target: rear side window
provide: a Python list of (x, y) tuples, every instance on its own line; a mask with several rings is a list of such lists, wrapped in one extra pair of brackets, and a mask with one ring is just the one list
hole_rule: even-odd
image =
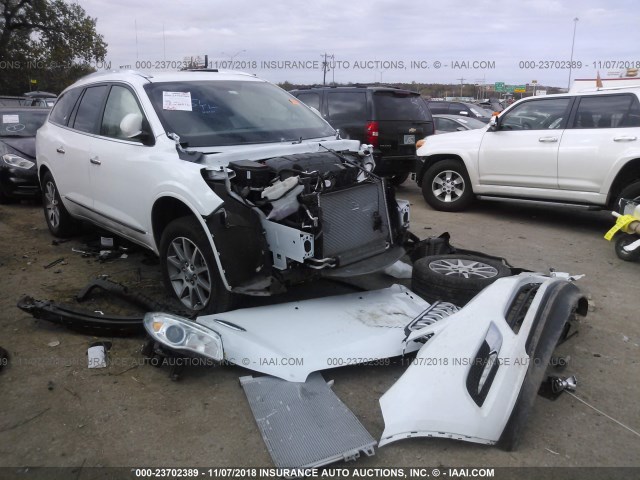
[(303, 93), (297, 94), (297, 98), (299, 99), (308, 106), (320, 110), (320, 97), (318, 93), (309, 92), (307, 93)]
[(448, 114), (463, 115), (468, 114), (468, 108), (464, 105), (460, 103), (451, 103)]
[(51, 122), (61, 125), (66, 126), (68, 122), (74, 107), (81, 93), (82, 89), (81, 88), (77, 88), (68, 91), (59, 98), (53, 108), (49, 118)]
[(423, 121), (431, 121), (431, 115), (425, 101), (418, 95), (405, 94), (392, 92), (376, 92), (373, 97), (376, 116), (376, 120), (400, 120)]
[(84, 94), (81, 99), (74, 122), (73, 128), (80, 131), (90, 133), (95, 133), (99, 122), (103, 101), (109, 87), (105, 85), (102, 86), (90, 87), (86, 89)]
[(332, 121), (345, 122), (364, 122), (368, 121), (366, 94), (365, 92), (329, 92), (327, 96), (329, 117)]
[(436, 114), (448, 114), (449, 104), (448, 102), (432, 101), (427, 103), (428, 106), (431, 113)]
[(602, 95), (595, 97), (585, 97), (581, 98), (573, 123), (573, 128), (583, 129), (598, 128), (635, 127), (640, 126), (640, 106), (636, 95)]

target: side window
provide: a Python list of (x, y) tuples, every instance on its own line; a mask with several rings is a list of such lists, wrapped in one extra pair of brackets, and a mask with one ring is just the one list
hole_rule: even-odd
[(527, 101), (518, 105), (502, 116), (500, 122), (501, 130), (533, 130), (556, 129), (562, 128), (567, 116), (568, 107), (571, 100), (570, 98), (557, 98), (550, 99)]
[(320, 111), (320, 97), (318, 93), (308, 92), (310, 93), (301, 93), (297, 95), (297, 98), (307, 105), (307, 106), (312, 107)]
[(125, 87), (116, 85), (111, 88), (105, 107), (104, 113), (100, 130), (100, 134), (105, 136), (132, 141), (140, 141), (137, 139), (128, 137), (121, 131), (121, 123), (126, 116), (131, 114), (136, 115), (143, 120), (144, 116), (139, 106), (133, 93)]
[(635, 127), (640, 126), (640, 107), (636, 95), (602, 95), (595, 97), (581, 97), (579, 105), (573, 123), (573, 128), (581, 129), (598, 128)]
[(78, 107), (73, 126), (74, 129), (84, 132), (92, 133), (96, 133), (99, 121), (103, 101), (109, 87), (105, 85), (102, 86), (90, 87), (86, 89)]
[(331, 121), (338, 122), (346, 122), (353, 123), (360, 122), (365, 123), (368, 119), (366, 97), (366, 92), (329, 92), (327, 96), (328, 104), (328, 111)]
[(469, 113), (468, 110), (463, 104), (459, 103), (451, 103), (449, 109), (449, 114), (460, 115), (467, 115), (467, 117)]
[(439, 118), (435, 118), (436, 125), (436, 129), (441, 131), (450, 132), (455, 132), (459, 126), (456, 122), (446, 118)]
[(68, 122), (74, 107), (82, 91), (82, 88), (76, 88), (66, 92), (58, 99), (53, 108), (49, 118), (51, 122), (61, 125), (66, 126)]

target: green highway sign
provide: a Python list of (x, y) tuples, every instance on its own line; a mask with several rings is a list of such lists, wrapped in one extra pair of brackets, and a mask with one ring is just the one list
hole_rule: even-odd
[(494, 87), (495, 92), (505, 92), (505, 86), (504, 82), (495, 82)]

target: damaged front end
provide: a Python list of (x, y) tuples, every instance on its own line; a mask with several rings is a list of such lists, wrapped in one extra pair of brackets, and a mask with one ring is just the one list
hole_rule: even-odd
[(498, 444), (509, 451), (515, 447), (519, 433), (527, 418), (546, 372), (553, 350), (567, 335), (576, 314), (587, 315), (587, 301), (569, 278), (558, 276), (547, 277), (536, 274), (524, 273), (516, 276), (501, 279), (485, 289), (460, 311), (431, 326), (412, 332), (407, 340), (428, 339), (406, 372), (380, 399), (385, 426), (379, 446), (402, 439), (416, 437), (442, 437), (487, 444)]
[(225, 203), (207, 219), (226, 277), (234, 292), (255, 295), (266, 295), (282, 291), (286, 285), (322, 275), (338, 276), (359, 275), (381, 270), (399, 259), (405, 252), (402, 246), (406, 241), (409, 224), (409, 204), (405, 201), (396, 201), (393, 190), (384, 180), (372, 173), (374, 162), (368, 145), (354, 151), (350, 142), (345, 142), (349, 148), (338, 151), (319, 145), (316, 152), (298, 153), (259, 160), (243, 160), (231, 161), (223, 167), (202, 170), (204, 180)]

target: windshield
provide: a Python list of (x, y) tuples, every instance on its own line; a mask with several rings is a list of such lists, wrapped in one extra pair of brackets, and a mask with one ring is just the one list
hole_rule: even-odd
[(467, 117), (463, 117), (465, 118), (458, 118), (457, 121), (465, 125), (471, 129), (476, 129), (486, 127), (487, 124), (475, 118)]
[(0, 112), (0, 137), (35, 137), (37, 129), (44, 124), (48, 114), (48, 110), (20, 110), (2, 109)]
[(180, 141), (190, 147), (220, 146), (296, 141), (335, 135), (335, 131), (324, 121), (298, 100), (272, 84), (256, 81), (191, 81), (154, 83), (145, 85), (145, 89), (167, 133), (174, 133), (180, 136)]

